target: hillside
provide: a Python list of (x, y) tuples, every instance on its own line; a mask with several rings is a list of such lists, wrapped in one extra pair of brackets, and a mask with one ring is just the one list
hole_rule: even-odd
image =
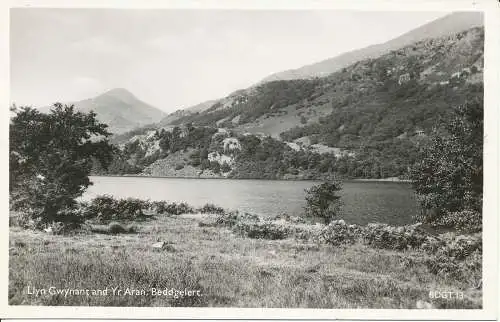
[[(75, 102), (65, 103), (68, 104), (74, 104), (77, 110), (84, 112), (94, 111), (97, 115), (98, 120), (109, 125), (110, 132), (117, 134), (123, 133), (148, 124), (156, 123), (166, 116), (166, 113), (140, 100), (127, 90), (122, 88), (115, 88), (93, 98)], [(43, 108), (42, 111), (46, 111), (50, 108)]]
[[(204, 111), (183, 116), (171, 122), (170, 126), (188, 126), (230, 129), (237, 137), (252, 134), (256, 137), (270, 136), (296, 150), (317, 150), (335, 152), (343, 151), (342, 166), (337, 162), (337, 171), (349, 177), (370, 178), (381, 178), (407, 175), (408, 168), (413, 164), (420, 146), (425, 144), (427, 137), (440, 122), (446, 122), (452, 107), (463, 103), (474, 96), (482, 99), (484, 28), (478, 27), (447, 36), (424, 40), (388, 53), (378, 58), (360, 61), (326, 77), (312, 79), (268, 82), (255, 87), (238, 91), (218, 101)], [(272, 170), (258, 160), (249, 164), (240, 163), (240, 169), (245, 168), (241, 177), (268, 177)], [(305, 165), (279, 170), (280, 166), (272, 171), (281, 171), (277, 178), (286, 178), (288, 174), (295, 174), (311, 167)], [(237, 166), (232, 173), (240, 173)], [(316, 177), (315, 173), (305, 177)], [(276, 155), (276, 163), (280, 160)]]
[(323, 61), (298, 68), (273, 74), (263, 79), (260, 83), (279, 80), (303, 79), (326, 76), (358, 61), (372, 58), (376, 58), (397, 49), (428, 38), (436, 38), (460, 32), (474, 27), (483, 26), (483, 17), (482, 13), (476, 12), (456, 12), (431, 22), (387, 42), (370, 46), (365, 48), (354, 50)]
[[(186, 116), (176, 120), (172, 124), (181, 124), (191, 122), (196, 125), (227, 127), (243, 132), (260, 133), (277, 137), (281, 134), (297, 126), (303, 127), (318, 123), (326, 117), (341, 120), (341, 114), (349, 113), (349, 121), (339, 123), (335, 130), (342, 125), (348, 130), (351, 122), (361, 123), (367, 112), (371, 113), (377, 111), (377, 119), (364, 122), (366, 126), (375, 122), (386, 128), (396, 124), (386, 124), (396, 111), (403, 119), (406, 124), (402, 129), (390, 128), (395, 137), (409, 131), (430, 130), (434, 124), (437, 116), (451, 104), (461, 103), (468, 89), (482, 82), (484, 29), (474, 28), (453, 35), (421, 41), (384, 55), (378, 58), (360, 61), (326, 77), (307, 80), (275, 81), (240, 91), (220, 100), (211, 107), (203, 112)], [(350, 134), (366, 137), (374, 134), (372, 130), (366, 129), (361, 133), (357, 130)], [(420, 105), (429, 109), (428, 113), (421, 113)], [(390, 112), (389, 107), (393, 107), (394, 111)]]
[(183, 117), (184, 117), (197, 113), (203, 112), (209, 108), (214, 104), (216, 103), (216, 100), (209, 100), (184, 109), (180, 109), (175, 111), (176, 112), (171, 113), (166, 116), (159, 122), (159, 126), (165, 126), (170, 124)]

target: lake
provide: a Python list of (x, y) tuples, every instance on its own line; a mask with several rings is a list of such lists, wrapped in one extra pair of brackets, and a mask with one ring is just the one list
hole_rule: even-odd
[[(95, 184), (88, 188), (83, 198), (87, 200), (101, 194), (106, 194), (121, 198), (132, 197), (144, 199), (184, 202), (197, 207), (208, 203), (212, 203), (227, 209), (258, 214), (265, 216), (274, 215), (285, 213), (292, 215), (302, 215), (305, 202), (305, 194), (304, 190), (318, 183), (313, 181), (246, 180), (209, 179), (166, 178), (144, 177), (104, 177), (92, 176), (91, 181)], [(379, 222), (400, 225), (411, 223), (413, 215), (417, 213), (417, 203), (414, 195), (408, 183), (347, 181), (343, 185), (341, 193), (343, 204), (343, 212), (341, 218), (349, 223), (364, 224), (372, 222)]]

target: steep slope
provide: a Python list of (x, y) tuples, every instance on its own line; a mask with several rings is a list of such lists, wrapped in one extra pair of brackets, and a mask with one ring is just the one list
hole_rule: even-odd
[(161, 126), (165, 126), (179, 119), (179, 118), (187, 116), (193, 114), (202, 112), (206, 110), (211, 107), (215, 102), (216, 104), (216, 100), (209, 100), (187, 108), (185, 109), (181, 109), (177, 110), (174, 112), (169, 114), (160, 121), (159, 124)]
[(370, 58), (376, 58), (391, 51), (428, 38), (435, 38), (456, 33), (475, 27), (483, 25), (483, 17), (482, 13), (476, 12), (456, 12), (431, 22), (387, 42), (348, 52), (335, 57), (320, 62), (294, 69), (273, 74), (263, 79), (261, 83), (272, 81), (280, 80), (303, 79), (315, 77), (322, 77), (339, 70), (358, 61)]
[[(83, 112), (88, 112), (92, 110), (96, 113), (99, 120), (109, 125), (109, 129), (112, 133), (117, 134), (123, 133), (145, 125), (155, 123), (161, 120), (167, 114), (162, 111), (140, 100), (127, 90), (122, 88), (115, 88), (104, 93), (96, 97), (68, 104), (74, 104), (76, 109)], [(43, 108), (42, 111), (48, 111), (49, 108)]]
[[(360, 61), (326, 77), (313, 79), (268, 82), (252, 88), (238, 91), (227, 97), (220, 100), (203, 112), (182, 117), (171, 123), (178, 124), (192, 122), (199, 125), (235, 128), (243, 132), (260, 133), (277, 137), (282, 133), (296, 126), (302, 127), (319, 122), (321, 118), (338, 116), (340, 112), (350, 111), (350, 123), (364, 118), (364, 108), (379, 113), (376, 119), (369, 122), (381, 122), (392, 114), (386, 108), (390, 106), (399, 107), (398, 115), (404, 110), (408, 116), (419, 114), (418, 107), (424, 102), (433, 106), (436, 111), (425, 115), (410, 127), (414, 129), (419, 126), (430, 130), (438, 109), (446, 109), (451, 102), (460, 102), (468, 86), (473, 83), (482, 83), (484, 28), (474, 28), (455, 34), (418, 42), (391, 52), (378, 58)], [(367, 133), (363, 132), (365, 138)]]
[(238, 91), (220, 100), (203, 112), (186, 116), (174, 121), (174, 125), (192, 124), (198, 126), (229, 128), (240, 134), (251, 133), (258, 135), (269, 135), (287, 142), (291, 147), (304, 146), (315, 146), (322, 151), (326, 149), (347, 151), (349, 159), (340, 171), (352, 177), (376, 177), (404, 176), (415, 160), (418, 148), (439, 123), (449, 120), (452, 108), (472, 99), (482, 100), (483, 88), (484, 28), (476, 27), (459, 33), (417, 42), (386, 54), (378, 58), (359, 61), (328, 76), (320, 78), (269, 82), (247, 89)]

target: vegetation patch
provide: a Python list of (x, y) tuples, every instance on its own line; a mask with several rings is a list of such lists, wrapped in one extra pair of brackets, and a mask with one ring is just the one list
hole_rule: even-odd
[(176, 215), (178, 215), (188, 213), (194, 213), (195, 209), (186, 203), (184, 202), (179, 203), (162, 201), (155, 201), (151, 203), (151, 205), (150, 209), (159, 214)]
[(199, 212), (205, 214), (216, 214), (221, 215), (225, 214), (226, 210), (224, 208), (217, 206), (216, 205), (207, 203), (202, 207), (198, 209)]

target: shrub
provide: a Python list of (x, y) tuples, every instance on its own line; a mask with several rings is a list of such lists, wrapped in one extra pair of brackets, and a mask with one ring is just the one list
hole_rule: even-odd
[(118, 212), (121, 213), (121, 218), (129, 219), (133, 219), (144, 216), (143, 210), (150, 208), (150, 203), (151, 202), (135, 198), (129, 198), (125, 199), (119, 199), (116, 203)]
[(348, 225), (342, 220), (337, 220), (329, 223), (319, 234), (319, 240), (325, 243), (330, 244), (336, 246), (344, 244), (353, 244), (360, 235), (361, 228), (356, 225)]
[(211, 169), (214, 173), (219, 174), (221, 169), (221, 167), (218, 161), (212, 161), (209, 163), (210, 171)]
[(195, 211), (193, 207), (184, 202), (183, 202), (179, 204), (172, 203), (172, 208), (173, 210), (175, 215), (178, 215), (188, 213), (194, 213)]
[(226, 226), (233, 226), (237, 224), (239, 222), (245, 221), (254, 222), (258, 222), (260, 221), (260, 217), (258, 215), (252, 214), (247, 213), (241, 214), (237, 211), (231, 211), (233, 212), (228, 212), (221, 214), (217, 217), (216, 222), (217, 225)]
[(222, 173), (226, 173), (231, 171), (232, 169), (230, 165), (226, 162), (223, 162), (221, 166), (220, 165), (220, 170)]
[(476, 236), (472, 235), (460, 235), (455, 237), (450, 241), (438, 249), (436, 253), (445, 255), (445, 256), (459, 260), (463, 260), (464, 259), (472, 254), (477, 251), (482, 253), (482, 239), (481, 235)]
[(319, 217), (323, 219), (326, 224), (327, 224), (336, 216), (340, 213), (341, 207), (340, 196), (335, 194), (342, 189), (341, 183), (337, 181), (333, 181), (331, 182), (326, 182), (312, 187), (308, 190), (306, 190), (306, 203), (305, 210), (307, 215), (313, 217)]
[(23, 211), (21, 212), (17, 212), (9, 218), (9, 225), (16, 226), (18, 226), (25, 229), (29, 229), (33, 230), (42, 228), (43, 227), (43, 223), (41, 218), (40, 217), (36, 217), (34, 218), (29, 214)]
[(172, 202), (174, 203), (170, 203), (163, 201), (155, 201), (150, 204), (150, 208), (154, 210), (156, 212), (160, 214), (178, 215), (186, 213), (193, 213), (195, 212), (194, 208), (183, 202), (178, 204), (179, 203)]
[(220, 215), (225, 213), (225, 210), (221, 207), (219, 207), (213, 204), (209, 204), (207, 203), (202, 207), (198, 209), (201, 213), (206, 214), (218, 214)]
[(106, 195), (101, 195), (92, 199), (89, 203), (81, 204), (81, 206), (84, 212), (86, 218), (93, 218), (97, 217), (101, 219), (106, 219), (110, 220), (114, 216), (116, 212), (116, 200), (112, 196)]
[(433, 237), (418, 229), (419, 225), (415, 225), (395, 227), (384, 224), (369, 224), (364, 228), (363, 237), (365, 243), (374, 247), (388, 249), (400, 250), (411, 249), (418, 249), (423, 245), (432, 242)]
[(427, 258), (424, 262), (431, 273), (436, 274), (444, 274), (448, 275), (455, 274), (459, 271), (459, 264), (455, 261), (451, 259), (443, 254)]
[(216, 222), (217, 225), (226, 226), (231, 226), (235, 225), (238, 221), (238, 212), (236, 211), (232, 212), (230, 212), (221, 214), (217, 217)]
[(150, 205), (150, 209), (159, 214), (163, 214), (167, 213), (168, 205), (168, 203), (164, 201), (152, 201)]
[(101, 221), (106, 221), (122, 219), (133, 220), (144, 216), (144, 210), (151, 208), (151, 202), (135, 198), (119, 199), (115, 199), (107, 194), (93, 198), (89, 203), (81, 203), (81, 210), (86, 218), (95, 218)]
[(295, 224), (305, 224), (306, 222), (307, 221), (303, 218), (299, 216), (292, 216), (285, 213), (283, 213), (273, 217), (269, 217), (265, 219), (271, 221), (279, 220), (283, 220), (290, 223)]
[(234, 225), (233, 230), (234, 232), (246, 237), (250, 238), (259, 239), (268, 239), (273, 240), (284, 239), (293, 234), (289, 227), (282, 225), (277, 224), (270, 222), (259, 222), (243, 221), (239, 221)]
[(468, 232), (478, 232), (482, 230), (482, 215), (480, 212), (469, 210), (464, 210), (462, 211), (452, 212), (448, 212), (437, 218), (432, 224), (436, 227), (441, 227), (454, 228), (459, 231)]

